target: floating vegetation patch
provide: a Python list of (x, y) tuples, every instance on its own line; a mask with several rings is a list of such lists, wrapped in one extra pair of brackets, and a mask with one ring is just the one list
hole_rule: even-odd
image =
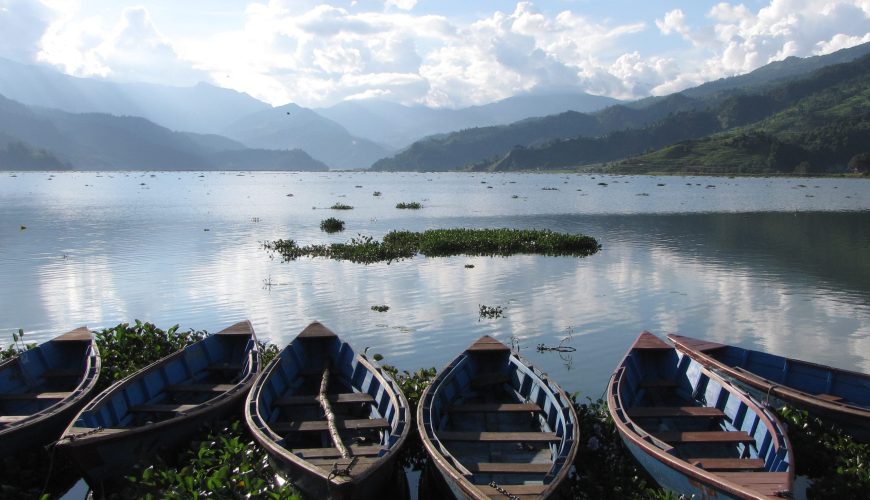
[(396, 205), (397, 210), (398, 209), (421, 209), (422, 205), (418, 202), (411, 202), (407, 203), (405, 202), (401, 202)]
[(349, 205), (348, 205), (338, 202), (331, 206), (330, 209), (337, 210), (348, 210), (353, 209), (353, 207)]
[(466, 264), (463, 266), (467, 269), (472, 269), (476, 266), (473, 264)]
[(391, 308), (387, 305), (372, 305), (370, 309), (377, 312), (385, 312), (389, 310)]
[(459, 228), (427, 230), (423, 232), (393, 231), (384, 236), (383, 241), (375, 241), (373, 237), (359, 235), (347, 243), (338, 243), (301, 246), (291, 239), (266, 242), (263, 248), (281, 255), (285, 262), (304, 257), (323, 257), (360, 263), (389, 262), (412, 257), (418, 253), (428, 257), (443, 257), (459, 255), (492, 256), (508, 256), (516, 254), (538, 254), (556, 256), (571, 256), (582, 257), (594, 254), (601, 248), (597, 240), (587, 235), (558, 233), (547, 230), (491, 229), (472, 229)]
[(345, 228), (345, 222), (335, 218), (331, 217), (324, 220), (320, 222), (320, 229), (325, 232), (329, 233), (342, 232)]
[(479, 305), (479, 320), (483, 318), (494, 319), (502, 317), (504, 313), (503, 307), (499, 306), (495, 306)]
[(379, 191), (374, 191), (373, 194), (373, 196), (378, 197), (382, 195), (383, 194)]

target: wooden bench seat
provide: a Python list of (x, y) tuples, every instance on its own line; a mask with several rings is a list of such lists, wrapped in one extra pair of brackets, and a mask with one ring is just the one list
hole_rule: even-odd
[(755, 440), (744, 431), (694, 431), (690, 432), (666, 432), (654, 434), (656, 438), (668, 443), (753, 443)]
[(44, 400), (63, 399), (73, 393), (66, 391), (62, 391), (60, 392), (34, 392), (10, 394), (4, 394), (0, 395), (0, 400)]
[(766, 496), (776, 497), (778, 492), (789, 491), (789, 472), (721, 472), (716, 475), (738, 484), (756, 491)]
[(681, 417), (698, 417), (717, 418), (726, 416), (723, 412), (717, 408), (694, 406), (674, 407), (654, 406), (652, 407), (633, 407), (625, 410), (629, 417), (634, 418), (648, 418)]
[(194, 383), (192, 384), (181, 384), (168, 386), (166, 389), (167, 392), (172, 392), (177, 393), (181, 392), (200, 393), (222, 393), (232, 389), (237, 386), (234, 384), (220, 384), (198, 383)]
[[(269, 424), (269, 426), (275, 433), (298, 432), (309, 432), (328, 431), (328, 425), (326, 420), (314, 420), (312, 421), (306, 421), (284, 422)], [(386, 419), (335, 419), (336, 427), (340, 430), (388, 429), (390, 426)]]
[(693, 465), (701, 467), (706, 470), (713, 471), (759, 470), (764, 468), (764, 460), (760, 459), (738, 458), (691, 458), (686, 460)]
[(561, 440), (555, 433), (533, 432), (491, 432), (443, 431), (437, 433), (438, 439), (442, 441), (491, 442), (557, 442)]
[(522, 474), (546, 474), (553, 468), (553, 463), (524, 463), (502, 462), (482, 462), (468, 465), (466, 467), (471, 473), (485, 473)]
[(844, 401), (844, 398), (840, 396), (829, 394), (823, 393), (819, 393), (821, 394), (816, 394), (816, 397), (823, 400), (833, 402), (839, 402)]
[[(340, 458), (341, 456), (337, 448), (330, 447), (326, 448), (301, 448), (293, 449), (292, 452), (296, 454), (302, 454), (303, 458), (308, 459), (317, 459)], [(352, 456), (378, 456), (383, 447), (380, 445), (351, 445), (348, 448)]]
[[(339, 394), (328, 394), (327, 398), (330, 403), (335, 404), (370, 403), (374, 402), (374, 397), (367, 393), (341, 393)], [(299, 395), (297, 396), (289, 396), (279, 399), (275, 404), (279, 406), (310, 405), (315, 405), (319, 404), (318, 395)]]
[(129, 411), (139, 413), (143, 412), (158, 413), (181, 413), (193, 410), (199, 406), (194, 404), (181, 404), (169, 403), (167, 404), (150, 404), (136, 405), (129, 408)]
[(471, 386), (474, 388), (482, 388), (505, 383), (509, 381), (509, 376), (504, 373), (487, 373), (483, 374), (479, 374), (471, 379)]
[(479, 412), (484, 413), (507, 412), (543, 412), (542, 408), (538, 405), (533, 403), (495, 403), (491, 404), (485, 403), (469, 403), (453, 405), (449, 408), (449, 412), (460, 413), (475, 413)]
[(29, 415), (0, 415), (0, 425), (6, 425), (18, 422), (29, 417)]
[[(523, 498), (538, 498), (548, 487), (548, 485), (540, 484), (524, 484), (520, 485), (498, 484), (512, 496)], [(483, 494), (491, 498), (495, 498), (506, 499), (506, 496), (487, 484), (476, 486)]]

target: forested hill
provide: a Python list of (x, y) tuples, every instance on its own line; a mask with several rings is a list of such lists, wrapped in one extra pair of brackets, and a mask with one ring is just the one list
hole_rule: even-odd
[[(504, 126), (468, 129), (418, 141), (395, 156), (374, 163), (371, 169), (388, 171), (411, 170), (437, 171), (466, 169), (495, 170), (572, 168), (624, 159), (637, 154), (654, 151), (685, 140), (697, 139), (738, 127), (747, 126), (783, 111), (811, 91), (815, 92), (843, 81), (838, 71), (861, 71), (862, 64), (854, 58), (870, 52), (870, 43), (831, 54), (803, 59), (791, 58), (762, 67), (751, 73), (709, 83), (683, 92), (622, 105), (611, 106), (593, 114), (569, 113), (527, 120)], [(845, 59), (859, 69), (826, 72), (817, 68), (829, 68)], [(809, 87), (789, 87), (800, 79), (807, 80)], [(804, 93), (795, 93), (798, 88)]]
[(863, 160), (870, 151), (870, 54), (853, 62), (822, 68), (809, 77), (770, 87), (755, 93), (740, 93), (706, 109), (676, 113), (650, 126), (616, 132), (595, 139), (581, 138), (555, 142), (539, 148), (516, 148), (496, 162), (476, 165), (479, 169), (500, 170), (567, 168), (631, 158), (602, 167), (604, 171), (641, 173), (652, 172), (736, 173), (821, 173), (861, 167)]

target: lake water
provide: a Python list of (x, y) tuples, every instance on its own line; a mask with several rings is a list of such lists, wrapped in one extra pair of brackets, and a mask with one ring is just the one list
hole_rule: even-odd
[[(283, 346), (311, 321), (319, 320), (361, 349), (368, 347), (399, 368), (442, 367), (479, 336), (487, 333), (507, 343), (516, 338), (525, 356), (569, 390), (595, 398), (602, 394), (611, 372), (636, 335), (646, 329), (661, 336), (672, 331), (870, 373), (870, 180), (671, 177), (626, 177), (538, 174), (232, 173), (2, 173), (0, 181), (0, 343), (9, 343), (13, 331), (23, 328), (29, 341), (42, 341), (83, 324), (95, 329), (140, 319), (159, 325), (215, 331), (247, 317), (261, 338)], [(345, 241), (360, 234), (379, 238), (393, 229), (419, 230), (454, 227), (547, 229), (595, 236), (604, 248), (588, 258), (527, 256), (424, 258), (369, 265), (310, 258), (285, 263), (262, 248), (264, 242), (287, 237), (302, 244)], [(346, 221), (346, 232), (328, 236), (319, 229), (320, 220), (334, 216)], [(479, 305), (503, 307), (503, 318), (479, 318)], [(538, 345), (574, 347), (575, 352), (537, 352)], [(416, 201), (424, 204), (421, 210), (398, 210), (395, 204)], [(350, 211), (329, 210), (337, 202), (355, 207)], [(384, 304), (391, 309), (380, 314), (370, 307)]]

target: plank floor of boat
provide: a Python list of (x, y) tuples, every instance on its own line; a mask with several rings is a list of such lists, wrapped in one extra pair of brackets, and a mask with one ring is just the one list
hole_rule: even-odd
[(437, 435), (440, 441), (493, 442), (514, 443), (541, 442), (557, 442), (561, 440), (555, 433), (549, 432), (513, 432), (465, 431), (439, 431)]
[(543, 411), (541, 407), (534, 403), (471, 403), (467, 404), (458, 404), (450, 406), (449, 411), (455, 413), (464, 413), (517, 412), (535, 412), (539, 413)]
[(668, 443), (754, 443), (754, 438), (744, 431), (691, 431), (685, 432), (676, 431), (672, 432), (664, 432), (653, 434), (659, 439)]
[(767, 496), (776, 497), (778, 492), (786, 491), (790, 491), (788, 487), (789, 476), (789, 472), (718, 472), (717, 475), (737, 484), (744, 486)]
[(171, 393), (222, 393), (230, 390), (234, 388), (237, 384), (205, 383), (191, 383), (187, 384), (180, 384), (168, 386), (166, 390)]

